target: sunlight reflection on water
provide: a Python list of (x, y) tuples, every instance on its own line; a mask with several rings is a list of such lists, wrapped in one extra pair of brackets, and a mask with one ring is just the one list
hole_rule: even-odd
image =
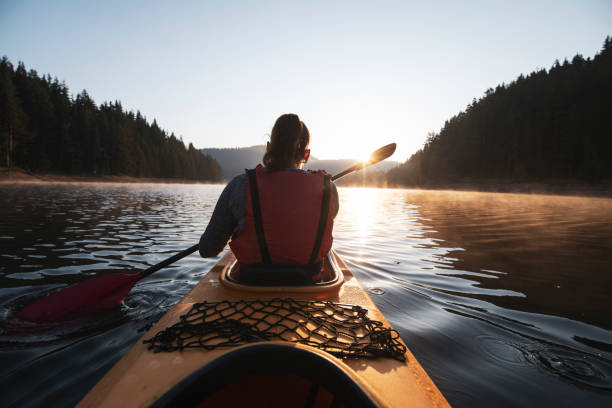
[[(584, 387), (609, 393), (612, 389), (612, 343), (609, 295), (612, 288), (612, 260), (605, 254), (612, 253), (612, 199), (400, 190), (380, 190), (373, 206), (366, 199), (373, 196), (367, 190), (342, 189), (342, 212), (337, 222), (336, 247), (371, 293), (384, 289), (384, 295), (372, 297), (394, 326), (398, 327), (403, 337), (453, 405), (471, 405), (476, 401), (534, 404), (572, 405), (572, 399), (557, 401), (554, 390), (588, 400), (603, 401), (606, 397), (584, 391)], [(367, 231), (366, 240), (360, 234), (355, 248), (356, 224), (360, 231)], [(362, 202), (370, 212), (365, 215), (359, 211)], [(537, 391), (541, 387), (552, 390), (549, 395)], [(512, 367), (519, 359), (521, 368)], [(552, 360), (566, 363), (549, 364)], [(368, 226), (360, 226), (367, 219)]]
[[(580, 402), (595, 405), (608, 401), (612, 390), (612, 341), (609, 296), (612, 291), (612, 199), (525, 195), (341, 188), (341, 210), (335, 223), (334, 246), (443, 392), (454, 406), (491, 405), (575, 405)], [(224, 186), (135, 184), (28, 184), (24, 185), (0, 185), (0, 282), (0, 319), (6, 319), (22, 304), (56, 287), (76, 282), (93, 275), (144, 269), (197, 242)], [(0, 370), (0, 387), (11, 390), (8, 403), (73, 405), (140, 336), (143, 331), (173, 305), (204, 275), (217, 259), (202, 260), (194, 254), (138, 283), (121, 308), (92, 323), (79, 323), (66, 327), (51, 327), (42, 335), (39, 329), (20, 337), (0, 336), (0, 355), (6, 363)], [(46, 379), (61, 375), (63, 381), (52, 384)], [(66, 389), (79, 390), (66, 395)]]

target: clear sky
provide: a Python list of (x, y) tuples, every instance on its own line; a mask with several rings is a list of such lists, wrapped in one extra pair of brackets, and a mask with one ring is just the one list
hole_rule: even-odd
[(300, 1), (254, 2), (234, 1), (56, 1), (0, 0), (0, 55), (5, 55), (15, 64), (20, 61), (41, 74), (49, 73), (64, 81), (74, 95), (85, 88), (96, 102), (120, 100), (126, 110), (139, 110), (146, 118), (198, 147), (238, 147), (264, 143), (276, 118), (283, 113), (296, 112), (312, 131), (312, 155), (321, 158), (355, 158), (392, 141), (399, 143), (394, 159), (402, 161), (422, 146), (428, 132), (438, 131), (447, 120), (488, 89), (539, 68), (549, 68), (556, 59), (572, 58), (577, 52), (588, 58), (599, 52), (606, 36), (612, 34), (612, 0), (500, 1)]

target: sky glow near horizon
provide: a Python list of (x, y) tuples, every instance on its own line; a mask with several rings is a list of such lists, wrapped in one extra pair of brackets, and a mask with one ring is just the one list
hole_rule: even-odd
[(237, 2), (53, 1), (0, 1), (0, 55), (6, 55), (14, 65), (23, 60), (27, 68), (63, 79), (74, 96), (85, 88), (97, 104), (118, 99), (126, 110), (140, 111), (146, 118), (198, 147), (241, 147), (265, 143), (275, 119), (282, 113), (296, 112), (311, 130), (313, 156), (319, 158), (360, 158), (390, 141), (399, 144), (393, 160), (403, 161), (422, 146), (429, 132), (438, 132), (447, 120), (466, 108), (473, 98), (480, 98), (486, 89), (541, 68), (549, 68), (555, 60), (571, 59), (577, 52), (588, 58), (600, 51), (606, 36), (612, 34), (612, 1), (490, 1), (438, 2), (433, 5), (422, 2)]

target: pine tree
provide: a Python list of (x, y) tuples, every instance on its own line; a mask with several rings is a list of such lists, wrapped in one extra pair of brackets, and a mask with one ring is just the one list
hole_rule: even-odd
[(11, 169), (14, 151), (15, 139), (19, 139), (19, 136), (25, 133), (24, 128), (25, 116), (19, 105), (13, 80), (13, 66), (5, 56), (0, 61), (0, 152), (2, 152), (2, 156), (5, 160), (5, 164), (8, 169)]

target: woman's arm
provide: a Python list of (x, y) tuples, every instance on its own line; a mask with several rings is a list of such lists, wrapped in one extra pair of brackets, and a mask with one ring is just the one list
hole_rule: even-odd
[(200, 238), (199, 249), (201, 257), (212, 257), (216, 256), (224, 249), (235, 230), (239, 227), (240, 217), (244, 217), (244, 210), (242, 210), (245, 191), (245, 182), (246, 180), (244, 176), (237, 176), (225, 187), (218, 200), (208, 225), (205, 231)]

